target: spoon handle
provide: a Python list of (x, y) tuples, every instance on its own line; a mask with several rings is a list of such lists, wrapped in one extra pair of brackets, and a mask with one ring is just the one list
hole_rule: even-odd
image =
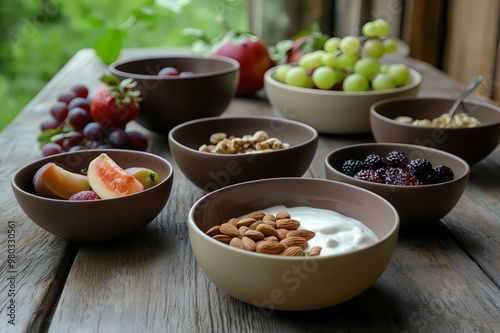
[(483, 75), (478, 75), (473, 78), (466, 87), (459, 97), (455, 102), (448, 113), (449, 116), (452, 117), (456, 111), (459, 106), (468, 95), (480, 84), (483, 79)]

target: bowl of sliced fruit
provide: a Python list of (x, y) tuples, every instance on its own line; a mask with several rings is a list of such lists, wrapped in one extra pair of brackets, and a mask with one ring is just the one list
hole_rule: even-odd
[(416, 227), (439, 220), (448, 214), (460, 200), (468, 181), (470, 173), (470, 166), (462, 159), (449, 153), (436, 149), (418, 145), (389, 143), (367, 143), (342, 147), (334, 150), (325, 157), (325, 171), (327, 179), (339, 181), (364, 188), (378, 194), (388, 200), (396, 209), (400, 216), (402, 228)]
[(155, 219), (163, 209), (169, 198), (173, 180), (173, 169), (170, 163), (162, 157), (146, 152), (115, 149), (96, 149), (62, 153), (37, 160), (21, 168), (13, 175), (11, 183), (17, 202), (29, 218), (40, 227), (53, 234), (67, 239), (79, 241), (102, 241), (127, 235), (143, 227)]
[(383, 19), (367, 23), (369, 28), (363, 27), (363, 36), (332, 37), (325, 42), (323, 49), (304, 54), (296, 63), (281, 64), (268, 70), (264, 76), (265, 90), (271, 105), (287, 118), (303, 122), (313, 127), (321, 133), (334, 134), (350, 134), (370, 132), (370, 107), (373, 103), (386, 98), (402, 96), (417, 96), (422, 78), (418, 72), (402, 63), (385, 63), (382, 55), (396, 51), (397, 44), (387, 37), (388, 25)]
[(120, 60), (109, 66), (111, 73), (121, 80), (133, 79), (137, 84), (136, 89), (141, 92), (140, 110), (135, 120), (144, 127), (166, 135), (174, 126), (190, 120), (221, 115), (235, 96), (239, 74), (239, 62), (228, 57), (216, 56), (209, 57), (197, 56), (177, 56), (148, 57)]

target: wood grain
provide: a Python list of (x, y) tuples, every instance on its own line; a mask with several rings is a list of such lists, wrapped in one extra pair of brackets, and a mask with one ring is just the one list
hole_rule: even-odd
[[(150, 137), (150, 151), (165, 157), (174, 164), (175, 174), (172, 195), (166, 207), (152, 223), (133, 235), (111, 242), (91, 244), (68, 242), (47, 233), (32, 223), (19, 208), (10, 189), (10, 177), (17, 168), (39, 157), (39, 150), (34, 143), (38, 132), (38, 123), (48, 115), (48, 106), (55, 100), (57, 93), (76, 83), (86, 83), (95, 91), (101, 86), (97, 78), (107, 70), (95, 57), (92, 50), (81, 50), (5, 130), (0, 133), (0, 193), (3, 200), (1, 215), (2, 221), (16, 221), (17, 234), (18, 309), (16, 327), (9, 327), (5, 319), (6, 309), (1, 309), (0, 332), (28, 332), (45, 330), (49, 332), (299, 332), (367, 332), (500, 332), (500, 243), (500, 181), (497, 174), (500, 169), (500, 149), (472, 168), (471, 178), (461, 201), (449, 215), (423, 229), (402, 232), (393, 258), (387, 269), (375, 284), (359, 296), (343, 304), (322, 310), (298, 313), (266, 310), (239, 301), (227, 295), (211, 283), (197, 264), (190, 247), (187, 226), (187, 216), (191, 205), (206, 193), (189, 182), (175, 164), (164, 137), (146, 131)], [(420, 96), (455, 96), (464, 86), (426, 63), (409, 59), (399, 59), (421, 72), (424, 77)], [(324, 157), (333, 149), (350, 144), (373, 141), (372, 135), (321, 135), (317, 153), (306, 177), (324, 178)], [(236, 98), (223, 116), (236, 114), (275, 115), (262, 92), (252, 98)], [(0, 295), (1, 304), (7, 303), (6, 284), (2, 283)], [(0, 229), (0, 238), (4, 245), (8, 231), (5, 226)], [(125, 56), (133, 56), (145, 51), (130, 50)], [(2, 260), (2, 278), (6, 277), (6, 265)], [(149, 54), (166, 50), (148, 50)]]

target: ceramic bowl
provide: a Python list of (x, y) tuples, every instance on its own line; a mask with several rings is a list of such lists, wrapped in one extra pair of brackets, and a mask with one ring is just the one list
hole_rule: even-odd
[[(197, 201), (190, 210), (188, 223), (190, 240), (197, 262), (211, 281), (222, 290), (233, 297), (250, 304), (273, 310), (285, 310), (298, 311), (320, 309), (344, 302), (358, 295), (370, 287), (382, 274), (391, 260), (397, 242), (399, 226), (399, 217), (393, 206), (380, 196), (355, 186), (322, 179), (304, 178), (277, 178), (247, 182), (226, 187), (208, 194)], [(233, 217), (239, 217), (253, 211), (259, 211), (277, 205), (283, 205), (287, 207), (307, 206), (317, 208), (333, 210), (343, 215), (357, 219), (371, 229), (378, 236), (378, 241), (370, 246), (350, 252), (314, 257), (303, 256), (297, 257), (290, 257), (252, 252), (229, 246), (206, 235), (206, 231), (220, 221), (226, 221)]]
[[(423, 224), (438, 220), (445, 216), (453, 209), (460, 199), (467, 184), (470, 172), (470, 167), (464, 160), (451, 154), (432, 148), (408, 144), (368, 143), (342, 147), (330, 152), (325, 159), (325, 170), (327, 179), (339, 181), (358, 186), (376, 193), (389, 201), (399, 213), (402, 227), (416, 227)], [(420, 158), (427, 159), (433, 166), (442, 165), (450, 167), (454, 174), (454, 180), (442, 183), (429, 185), (406, 186), (392, 185), (371, 182), (354, 178), (341, 172), (343, 163), (350, 159), (364, 160), (368, 154), (377, 154), (383, 157), (393, 150), (399, 150), (407, 154), (409, 160)]]
[(305, 123), (311, 126), (321, 133), (332, 134), (352, 134), (370, 132), (370, 107), (374, 102), (391, 97), (402, 96), (416, 96), (419, 90), (422, 78), (417, 71), (410, 69), (410, 78), (408, 84), (398, 88), (379, 91), (351, 92), (325, 90), (296, 87), (277, 81), (274, 77), (275, 67), (266, 72), (264, 79), (266, 94), (272, 106), (280, 112), (284, 117)]
[[(215, 117), (195, 120), (178, 125), (169, 133), (168, 138), (171, 152), (177, 164), (186, 177), (194, 184), (205, 191), (210, 191), (236, 183), (264, 178), (287, 177), (301, 177), (308, 169), (314, 157), (318, 141), (318, 132), (311, 127), (302, 123), (281, 118), (245, 116), (237, 117)], [(283, 143), (291, 144), (289, 148), (268, 152), (249, 154), (217, 154), (199, 151), (198, 148), (204, 144), (209, 144), (209, 139), (212, 134), (221, 132), (241, 138), (245, 135), (251, 135), (260, 130), (264, 130), (271, 137), (279, 138)]]
[[(70, 240), (83, 241), (100, 241), (120, 237), (131, 233), (141, 228), (154, 220), (163, 209), (167, 202), (170, 195), (173, 178), (173, 169), (170, 163), (161, 157), (145, 152), (108, 149), (110, 150), (87, 150), (64, 153), (43, 158), (24, 166), (14, 174), (11, 183), (16, 199), (22, 209), (30, 219), (40, 227), (53, 234)], [(104, 152), (120, 166), (124, 168), (140, 166), (154, 170), (162, 180), (158, 185), (134, 194), (117, 198), (88, 201), (72, 201), (46, 198), (36, 194), (33, 184), (33, 178), (37, 170), (46, 163), (53, 162), (67, 170), (79, 173), (82, 169), (86, 169), (91, 161)]]
[(440, 98), (395, 98), (377, 102), (371, 107), (370, 114), (372, 134), (377, 142), (389, 142), (413, 144), (426, 146), (446, 151), (462, 158), (471, 165), (475, 164), (490, 154), (498, 145), (500, 141), (500, 108), (495, 105), (481, 101), (465, 100), (457, 111), (466, 113), (477, 118), (482, 123), (482, 127), (456, 129), (424, 127), (401, 123), (393, 119), (399, 116), (409, 116), (415, 119), (433, 119), (447, 112), (454, 103), (454, 99)]
[[(239, 73), (239, 63), (235, 60), (225, 57), (176, 56), (140, 58), (118, 61), (109, 66), (109, 71), (121, 80), (132, 77), (137, 83), (137, 89), (141, 91), (140, 111), (136, 121), (143, 126), (149, 129), (166, 135), (174, 126), (190, 120), (221, 115), (235, 96)], [(184, 77), (158, 76), (159, 71), (166, 67), (173, 67), (182, 72), (191, 72), (196, 75)]]

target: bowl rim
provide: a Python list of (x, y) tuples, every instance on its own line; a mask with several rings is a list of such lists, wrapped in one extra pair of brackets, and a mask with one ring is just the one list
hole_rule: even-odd
[(174, 132), (179, 130), (184, 127), (194, 124), (210, 121), (225, 120), (239, 120), (243, 121), (248, 119), (267, 120), (277, 120), (284, 123), (293, 124), (307, 129), (312, 133), (312, 137), (305, 141), (285, 149), (271, 151), (253, 154), (257, 156), (263, 155), (262, 156), (283, 151), (298, 148), (311, 144), (319, 139), (319, 132), (311, 126), (301, 122), (285, 118), (269, 116), (254, 116), (248, 115), (246, 116), (238, 116), (216, 117), (209, 117), (197, 119), (182, 123), (169, 130), (168, 139), (179, 146), (190, 151), (198, 153), (202, 155), (211, 156), (215, 158), (220, 158), (233, 159), (238, 156), (248, 156), (248, 154), (216, 154), (208, 152), (202, 152), (196, 149), (191, 148), (185, 145), (174, 138)]
[[(211, 56), (185, 55), (167, 55), (163, 56), (149, 56), (129, 58), (115, 61), (108, 66), (108, 68), (112, 74), (128, 77), (140, 80), (191, 80), (193, 79), (211, 77), (231, 73), (240, 69), (240, 63), (236, 60), (228, 57), (216, 55)], [(224, 62), (233, 65), (226, 69), (197, 74), (185, 77), (178, 77), (151, 75), (127, 72), (117, 69), (118, 66), (134, 62), (145, 61), (162, 60), (165, 59), (180, 59), (203, 60)]]
[(412, 81), (402, 86), (391, 89), (381, 90), (356, 91), (352, 92), (307, 88), (291, 86), (277, 80), (272, 77), (278, 66), (275, 66), (264, 73), (264, 82), (272, 85), (283, 90), (287, 90), (299, 93), (307, 93), (324, 96), (373, 96), (394, 93), (410, 90), (417, 87), (421, 84), (422, 78), (420, 73), (412, 68), (408, 67)]
[(438, 129), (446, 131), (465, 132), (478, 130), (482, 128), (486, 128), (498, 126), (500, 123), (500, 106), (484, 101), (467, 98), (462, 102), (491, 108), (499, 113), (499, 117), (496, 122), (486, 125), (481, 125), (480, 127), (458, 128), (446, 128), (423, 126), (417, 126), (396, 121), (379, 113), (376, 108), (384, 104), (397, 102), (412, 101), (448, 101), (452, 103), (457, 99), (449, 97), (421, 97), (401, 96), (399, 97), (392, 97), (383, 99), (374, 103), (370, 107), (370, 115), (382, 121), (387, 122), (393, 125), (402, 126), (405, 128), (411, 128), (423, 130), (433, 130)]
[(174, 171), (172, 164), (164, 158), (158, 155), (144, 151), (140, 151), (121, 149), (90, 149), (88, 150), (82, 150), (70, 152), (65, 152), (55, 155), (56, 156), (78, 155), (84, 153), (90, 153), (94, 152), (98, 153), (115, 152), (135, 153), (141, 155), (147, 155), (159, 159), (168, 165), (170, 170), (169, 174), (158, 184), (150, 188), (142, 190), (142, 191), (124, 196), (99, 200), (88, 200), (90, 201), (60, 199), (50, 198), (31, 193), (18, 186), (16, 179), (20, 177), (19, 174), (26, 169), (31, 167), (39, 163), (42, 165), (51, 161), (55, 156), (48, 156), (40, 158), (25, 165), (15, 171), (11, 178), (11, 186), (20, 193), (29, 197), (39, 200), (45, 200), (57, 202), (67, 202), (71, 204), (101, 204), (102, 202), (106, 202), (110, 200), (118, 200), (140, 195), (150, 191), (158, 187), (168, 181), (173, 177)]
[[(242, 255), (247, 255), (251, 257), (273, 260), (313, 260), (320, 261), (332, 258), (348, 256), (361, 252), (368, 251), (373, 247), (378, 246), (396, 234), (397, 238), (400, 226), (400, 217), (395, 207), (387, 200), (378, 194), (363, 188), (354, 185), (332, 180), (319, 178), (289, 177), (278, 177), (280, 178), (262, 179), (249, 181), (227, 186), (206, 194), (197, 200), (191, 207), (188, 213), (188, 226), (191, 227), (192, 231), (199, 235), (215, 245)], [(216, 195), (221, 191), (226, 191), (238, 186), (245, 186), (246, 184), (255, 183), (283, 181), (283, 180), (294, 181), (298, 180), (312, 182), (332, 183), (336, 186), (341, 186), (350, 188), (356, 191), (365, 192), (366, 194), (374, 196), (385, 202), (395, 215), (396, 220), (393, 226), (383, 238), (378, 238), (376, 242), (365, 247), (347, 252), (320, 256), (307, 257), (301, 256), (302, 257), (287, 256), (271, 255), (249, 251), (229, 246), (206, 235), (196, 224), (193, 217), (194, 211), (207, 196)]]
[[(326, 167), (333, 172), (349, 178), (356, 183), (382, 188), (388, 188), (397, 189), (401, 191), (423, 188), (427, 188), (446, 185), (459, 182), (469, 177), (471, 168), (467, 162), (461, 158), (453, 154), (437, 149), (429, 147), (411, 144), (397, 143), (363, 143), (361, 144), (357, 144), (340, 147), (332, 151), (325, 156), (324, 162)], [(464, 173), (458, 177), (454, 178), (453, 180), (442, 183), (434, 184), (427, 184), (415, 186), (402, 186), (398, 185), (377, 183), (360, 180), (350, 176), (346, 175), (333, 167), (329, 161), (333, 155), (339, 152), (359, 147), (371, 147), (379, 146), (392, 147), (400, 147), (412, 149), (426, 150), (426, 151), (446, 156), (451, 158), (462, 164), (465, 169)]]

